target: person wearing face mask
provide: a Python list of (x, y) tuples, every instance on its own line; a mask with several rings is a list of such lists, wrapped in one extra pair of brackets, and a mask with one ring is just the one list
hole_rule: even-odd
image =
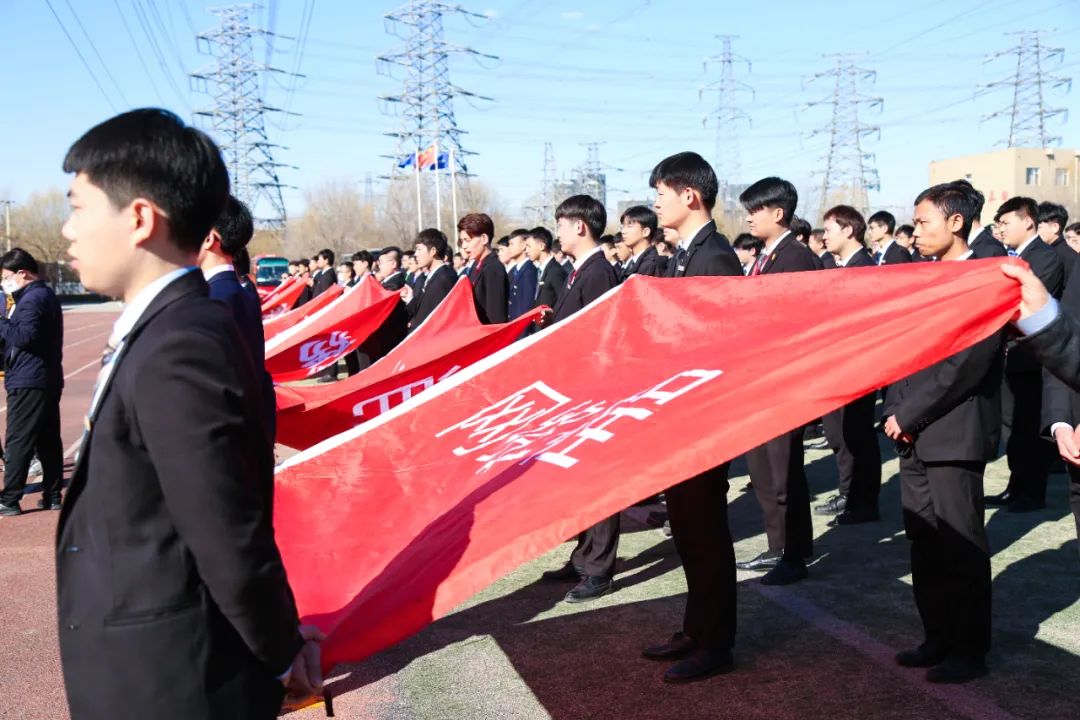
[(21, 515), (20, 502), (25, 490), (29, 467), (36, 451), (42, 466), (42, 498), (38, 503), (39, 509), (60, 510), (63, 452), (60, 431), (60, 399), (63, 386), (62, 356), (63, 334), (63, 319), (60, 305), (53, 291), (39, 277), (38, 263), (31, 254), (20, 248), (15, 248), (0, 257), (0, 283), (5, 293), (14, 299), (14, 306), (6, 317), (0, 317), (0, 338), (4, 346), (4, 383), (7, 394), (8, 416), (3, 490), (0, 494), (0, 517)]

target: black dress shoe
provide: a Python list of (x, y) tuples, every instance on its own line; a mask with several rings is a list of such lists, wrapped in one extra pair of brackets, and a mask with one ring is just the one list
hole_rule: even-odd
[(738, 562), (736, 565), (738, 569), (747, 570), (767, 570), (775, 567), (780, 561), (783, 554), (782, 550), (764, 552), (749, 561)]
[(584, 574), (583, 570), (568, 562), (568, 563), (558, 570), (547, 571), (542, 574), (541, 579), (546, 581), (569, 582), (576, 582), (580, 580)]
[(693, 652), (686, 658), (678, 662), (666, 671), (663, 677), (663, 682), (676, 684), (693, 682), (733, 671), (735, 666), (731, 650), (719, 650), (701, 649)]
[(904, 667), (915, 668), (928, 668), (939, 664), (945, 660), (947, 653), (937, 645), (929, 642), (925, 642), (914, 649), (899, 652), (895, 657), (896, 663)]
[(822, 450), (830, 448), (827, 439), (822, 438), (817, 440), (807, 441), (805, 444), (808, 449), (817, 450)]
[(877, 511), (858, 511), (847, 509), (838, 514), (826, 524), (830, 527), (845, 525), (853, 525), (880, 521), (880, 513)]
[(814, 513), (818, 515), (834, 515), (843, 512), (847, 507), (847, 495), (836, 495), (825, 503), (814, 507)]
[(984, 504), (987, 506), (1000, 507), (1008, 505), (1013, 496), (1009, 490), (1006, 490), (996, 495), (989, 495), (984, 498)]
[(761, 583), (765, 585), (787, 585), (792, 584), (800, 580), (807, 578), (808, 574), (807, 568), (804, 561), (784, 558), (771, 570), (766, 575), (761, 578)]
[(611, 592), (614, 590), (614, 584), (611, 578), (596, 576), (586, 576), (571, 590), (567, 594), (564, 599), (568, 603), (578, 603), (598, 598)]
[(1024, 513), (1031, 512), (1042, 509), (1046, 507), (1045, 501), (1040, 501), (1024, 495), (1018, 495), (1011, 498), (1006, 507), (1006, 511), (1010, 513)]
[(988, 674), (988, 669), (983, 658), (950, 657), (940, 664), (927, 670), (926, 675), (927, 681), (939, 684), (956, 684), (965, 683)]
[(36, 505), (38, 509), (43, 510), (57, 511), (61, 510), (62, 506), (60, 498), (57, 498), (46, 501), (44, 498), (39, 500)]
[(17, 503), (9, 506), (0, 503), (0, 517), (4, 517), (17, 516), (22, 514), (21, 506)]
[(642, 657), (652, 660), (676, 660), (684, 657), (691, 653), (696, 647), (696, 643), (688, 636), (681, 632), (676, 632), (667, 643), (647, 647), (642, 652)]

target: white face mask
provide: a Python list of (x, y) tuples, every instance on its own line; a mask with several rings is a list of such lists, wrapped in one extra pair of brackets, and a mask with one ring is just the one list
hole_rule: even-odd
[(0, 286), (5, 294), (11, 295), (20, 288), (18, 283), (14, 278), (1, 281)]
[(337, 280), (338, 284), (344, 285), (348, 283), (349, 279), (346, 275), (342, 273), (337, 273)]

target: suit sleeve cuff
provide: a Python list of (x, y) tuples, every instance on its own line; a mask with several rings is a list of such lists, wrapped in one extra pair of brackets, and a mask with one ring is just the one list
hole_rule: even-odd
[(1062, 421), (1052, 423), (1050, 426), (1049, 432), (1051, 439), (1054, 439), (1056, 430), (1060, 427), (1068, 428), (1070, 434), (1073, 430), (1072, 424)]
[(1047, 303), (1040, 310), (1028, 317), (1017, 320), (1016, 325), (1019, 330), (1026, 335), (1031, 335), (1036, 333), (1048, 326), (1056, 319), (1059, 313), (1059, 309), (1057, 301), (1051, 297)]

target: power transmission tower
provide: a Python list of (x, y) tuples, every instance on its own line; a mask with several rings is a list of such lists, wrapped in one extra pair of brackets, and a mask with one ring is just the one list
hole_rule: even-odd
[(1066, 108), (1047, 108), (1046, 90), (1065, 87), (1066, 92), (1071, 89), (1071, 78), (1050, 75), (1045, 68), (1055, 60), (1060, 64), (1064, 57), (1064, 48), (1048, 48), (1042, 41), (1043, 32), (1035, 30), (1009, 33), (1018, 36), (1018, 43), (1015, 47), (987, 56), (985, 63), (1006, 56), (1015, 57), (1015, 70), (1011, 77), (986, 84), (980, 88), (980, 92), (1001, 88), (1011, 88), (1013, 97), (1011, 106), (983, 116), (983, 121), (1005, 116), (1010, 118), (1009, 136), (1004, 143), (1007, 147), (1024, 147), (1047, 148), (1061, 143), (1062, 137), (1050, 135), (1046, 121), (1056, 116), (1062, 116), (1063, 121), (1067, 121), (1068, 113)]
[(703, 67), (707, 72), (709, 62), (719, 62), (721, 67), (719, 80), (702, 85), (699, 91), (699, 100), (708, 92), (716, 92), (718, 97), (717, 108), (703, 117), (703, 126), (707, 126), (710, 119), (714, 119), (716, 126), (716, 145), (714, 166), (719, 182), (719, 199), (724, 209), (730, 209), (734, 204), (730, 185), (741, 177), (739, 138), (739, 124), (743, 121), (752, 126), (751, 116), (739, 107), (738, 99), (739, 93), (748, 93), (754, 98), (753, 87), (736, 79), (734, 66), (744, 64), (748, 73), (752, 68), (749, 60), (732, 52), (732, 42), (738, 36), (728, 35), (716, 35), (723, 43), (722, 54), (704, 58)]
[(598, 200), (606, 206), (607, 202), (607, 178), (604, 172), (605, 166), (601, 165), (599, 158), (599, 146), (603, 143), (597, 142), (583, 143), (587, 151), (586, 162), (572, 170), (572, 181), (577, 193), (588, 195)]
[(807, 85), (823, 78), (831, 79), (833, 84), (832, 96), (807, 103), (806, 108), (827, 105), (832, 108), (832, 117), (828, 124), (811, 132), (809, 136), (828, 135), (829, 145), (823, 160), (824, 168), (817, 173), (821, 175), (819, 216), (835, 203), (846, 202), (865, 214), (869, 208), (869, 191), (881, 189), (878, 174), (872, 164), (875, 155), (863, 150), (863, 139), (872, 135), (880, 136), (880, 127), (863, 123), (859, 116), (860, 108), (879, 110), (883, 107), (883, 98), (860, 94), (858, 87), (861, 82), (874, 82), (877, 72), (859, 67), (855, 64), (853, 54), (825, 55), (835, 59), (835, 65), (831, 70), (815, 74), (806, 80)]
[(535, 225), (549, 225), (553, 222), (556, 205), (557, 178), (553, 146), (551, 142), (544, 142), (544, 156), (539, 195), (534, 196), (531, 203), (524, 208), (531, 216)]
[(401, 160), (437, 142), (440, 153), (452, 151), (456, 173), (465, 176), (468, 172), (466, 156), (475, 154), (462, 147), (461, 137), (465, 132), (458, 127), (454, 110), (454, 99), (460, 97), (469, 102), (493, 100), (466, 90), (450, 82), (449, 59), (453, 53), (494, 60), (498, 58), (467, 47), (451, 45), (444, 40), (444, 16), (457, 15), (473, 20), (487, 20), (487, 16), (438, 0), (413, 0), (384, 16), (386, 31), (404, 41), (403, 49), (377, 57), (377, 68), (381, 75), (393, 76), (394, 66), (404, 69), (403, 87), (399, 94), (380, 96), (382, 109), (389, 114), (399, 114), (401, 121), (398, 131), (386, 134), (397, 138), (392, 176), (414, 172), (399, 167)]
[(255, 62), (254, 38), (270, 34), (250, 24), (249, 15), (260, 7), (255, 5), (237, 5), (210, 10), (221, 20), (216, 29), (196, 35), (199, 51), (216, 59), (213, 63), (191, 74), (193, 89), (211, 96), (213, 107), (195, 110), (195, 115), (204, 119), (219, 143), (229, 170), (233, 194), (248, 205), (260, 226), (272, 229), (284, 228), (286, 212), (282, 196), (282, 184), (277, 173), (280, 168), (291, 166), (275, 162), (272, 150), (283, 147), (271, 143), (267, 137), (265, 116), (269, 113), (285, 113), (280, 109), (267, 105), (260, 95), (260, 73), (289, 73)]

